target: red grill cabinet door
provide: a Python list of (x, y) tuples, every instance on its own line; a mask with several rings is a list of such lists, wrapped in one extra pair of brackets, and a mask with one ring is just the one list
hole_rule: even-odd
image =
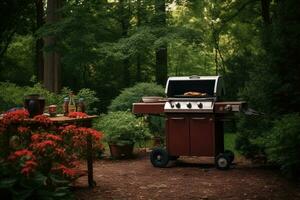
[(168, 151), (170, 155), (189, 155), (190, 148), (189, 145), (189, 139), (190, 141), (189, 132), (189, 119), (184, 116), (180, 116), (182, 115), (176, 116), (169, 116), (167, 120), (167, 127), (166, 125), (167, 131), (167, 145)]
[(190, 155), (193, 156), (215, 156), (214, 147), (215, 149), (214, 138), (214, 118), (213, 116), (205, 115), (203, 115), (198, 116), (194, 116), (190, 117)]

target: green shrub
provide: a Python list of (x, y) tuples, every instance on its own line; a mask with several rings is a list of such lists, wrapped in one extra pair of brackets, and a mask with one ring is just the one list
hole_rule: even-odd
[[(15, 84), (7, 82), (0, 82), (0, 111), (5, 111), (11, 108), (16, 107), (23, 107), (24, 98), (30, 94), (39, 94), (46, 99), (46, 105), (50, 105), (53, 104), (57, 105), (58, 112), (62, 112), (62, 108), (63, 102), (64, 97), (68, 97), (71, 90), (67, 88), (63, 88), (59, 94), (52, 93), (47, 90), (39, 83), (36, 83), (33, 87), (28, 86), (20, 87)], [(85, 99), (86, 110), (89, 111), (92, 109), (92, 105), (96, 102), (99, 101), (96, 97), (96, 93), (90, 89), (84, 88), (77, 93), (77, 98), (81, 98), (81, 97)]]
[(109, 111), (127, 111), (131, 110), (132, 106), (133, 103), (141, 101), (142, 96), (164, 96), (164, 88), (161, 86), (154, 83), (139, 83), (134, 86), (129, 88), (124, 89), (119, 96), (114, 99), (109, 107)]
[(242, 114), (241, 114), (238, 119), (237, 126), (237, 135), (235, 143), (235, 148), (243, 155), (247, 158), (253, 159), (266, 157), (265, 156), (265, 145), (260, 142), (260, 138), (264, 135), (271, 129), (272, 125), (272, 119), (271, 119), (266, 116), (246, 116)]
[(279, 120), (275, 121), (274, 126), (269, 133), (263, 140), (266, 147), (266, 152), (268, 160), (279, 165), (282, 171), (286, 174), (290, 176), (297, 175), (300, 171), (300, 114), (289, 114), (284, 116)]
[(78, 92), (76, 96), (77, 96), (78, 100), (80, 98), (84, 98), (84, 102), (86, 107), (86, 110), (89, 114), (89, 112), (94, 112), (95, 109), (94, 106), (95, 103), (99, 102), (99, 100), (96, 96), (96, 92), (87, 88), (84, 88), (82, 89)]
[[(131, 111), (132, 105), (132, 104), (136, 102), (140, 102), (143, 96), (164, 96), (164, 88), (161, 86), (154, 83), (139, 83), (134, 86), (129, 88), (124, 89), (112, 102), (108, 109), (111, 111)], [(163, 136), (164, 134), (164, 121), (161, 117), (153, 116), (149, 116), (148, 119), (148, 125), (151, 132), (154, 136)]]
[(164, 133), (165, 127), (165, 119), (163, 117), (153, 116), (149, 116), (147, 117), (148, 123), (148, 125), (152, 135), (156, 137), (164, 137), (165, 133), (164, 135), (165, 131)]
[(111, 144), (123, 145), (127, 144), (131, 144), (136, 142), (140, 142), (149, 138), (150, 137), (149, 130), (145, 124), (142, 120), (142, 118), (137, 118), (129, 112), (125, 111), (119, 111), (115, 112), (111, 112), (105, 115), (102, 115), (99, 119), (95, 121), (94, 126), (97, 129), (103, 132), (105, 137), (105, 141)]
[(11, 83), (5, 82), (0, 82), (0, 111), (5, 111), (9, 109), (10, 108), (18, 106), (19, 107), (23, 106), (24, 92), (23, 88)]

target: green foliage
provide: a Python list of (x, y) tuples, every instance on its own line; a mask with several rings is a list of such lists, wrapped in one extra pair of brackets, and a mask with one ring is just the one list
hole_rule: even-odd
[(29, 35), (16, 35), (12, 40), (6, 51), (6, 52), (2, 59), (0, 58), (0, 81), (8, 81), (13, 82), (19, 85), (26, 85), (31, 84), (30, 80), (34, 73), (34, 50), (33, 52), (34, 44), (34, 40), (33, 36)]
[[(64, 97), (68, 97), (71, 90), (67, 88), (63, 88), (60, 94), (57, 94), (50, 92), (42, 87), (42, 85), (38, 83), (31, 87), (27, 86), (22, 87), (12, 83), (6, 82), (0, 82), (0, 111), (5, 111), (11, 108), (16, 107), (23, 107), (24, 98), (28, 95), (33, 94), (39, 94), (46, 99), (46, 105), (50, 105), (53, 104), (57, 105), (58, 112), (62, 112), (62, 106)], [(88, 112), (92, 107), (98, 100), (96, 97), (96, 93), (92, 90), (83, 88), (78, 93), (77, 98), (84, 98), (87, 109)]]
[(160, 138), (164, 139), (165, 133), (165, 121), (164, 117), (154, 116), (151, 116), (147, 117), (148, 122), (148, 126), (150, 130), (152, 135), (156, 137), (162, 137)]
[(86, 107), (86, 109), (88, 113), (91, 112), (96, 112), (98, 111), (94, 109), (94, 107), (95, 103), (99, 102), (99, 100), (96, 96), (96, 92), (88, 88), (84, 88), (80, 90), (79, 91), (76, 96), (78, 98), (76, 99), (83, 98), (84, 98), (84, 102)]
[(131, 110), (132, 106), (132, 104), (136, 102), (140, 102), (143, 96), (164, 96), (164, 91), (163, 87), (153, 83), (139, 83), (134, 86), (129, 88), (124, 89), (120, 94), (119, 96), (114, 99), (109, 107), (110, 112), (111, 111), (126, 111)]
[(235, 147), (236, 135), (235, 133), (227, 133), (227, 131), (224, 135), (224, 149), (226, 150), (230, 150), (234, 152), (236, 154), (238, 154), (238, 152), (237, 152)]
[(263, 137), (263, 142), (266, 147), (266, 152), (268, 160), (277, 164), (281, 169), (284, 173), (291, 177), (295, 176), (300, 173), (300, 122), (300, 114), (289, 114), (283, 116), (278, 120), (276, 120), (273, 127), (267, 135)]
[[(2, 169), (0, 175), (1, 177), (10, 176), (10, 177), (0, 179), (0, 192), (3, 198), (8, 199), (28, 200), (29, 199), (57, 199), (62, 200), (73, 199), (74, 197), (70, 190), (67, 186), (69, 183), (69, 181), (63, 180), (58, 181), (61, 177), (52, 178), (56, 175), (52, 175), (49, 177), (47, 177), (42, 174), (37, 172), (30, 178), (22, 176), (13, 176), (13, 174), (10, 174), (9, 169), (5, 168), (4, 164), (0, 162), (0, 168)], [(52, 187), (50, 187), (45, 183), (48, 182), (48, 184), (52, 184)]]
[(131, 144), (136, 142), (140, 142), (144, 141), (150, 137), (149, 130), (145, 124), (142, 118), (137, 118), (129, 112), (123, 111), (119, 111), (115, 112), (111, 112), (107, 114), (100, 117), (94, 124), (94, 128), (103, 132), (105, 137), (105, 139), (108, 143), (113, 144), (122, 145), (127, 144)]
[(17, 106), (22, 106), (23, 104), (24, 95), (23, 92), (24, 92), (21, 87), (17, 86), (14, 84), (13, 83), (1, 82), (0, 85), (0, 92), (1, 90), (0, 97), (0, 109), (1, 111), (5, 111), (9, 109), (10, 108)]
[(265, 153), (265, 149), (264, 145), (260, 144), (257, 140), (269, 131), (272, 126), (272, 119), (270, 119), (263, 115), (264, 116), (250, 116), (240, 115), (237, 125), (237, 135), (235, 147), (240, 153), (248, 158), (254, 159), (258, 157), (264, 157)]

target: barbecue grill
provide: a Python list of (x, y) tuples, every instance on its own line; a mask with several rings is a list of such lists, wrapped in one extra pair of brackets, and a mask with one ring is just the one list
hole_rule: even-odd
[(154, 167), (165, 167), (170, 160), (174, 160), (181, 156), (193, 156), (208, 157), (213, 159), (217, 168), (222, 169), (228, 169), (235, 158), (233, 152), (224, 149), (224, 138), (223, 123), (230, 118), (234, 112), (239, 112), (246, 108), (246, 102), (241, 101), (227, 102), (221, 100), (225, 92), (223, 80), (221, 76), (185, 76), (183, 77), (170, 77), (167, 82), (165, 92), (167, 97), (153, 102), (141, 102), (133, 104), (133, 113), (138, 114), (163, 115), (166, 119), (166, 148), (156, 148), (151, 152), (150, 159)]

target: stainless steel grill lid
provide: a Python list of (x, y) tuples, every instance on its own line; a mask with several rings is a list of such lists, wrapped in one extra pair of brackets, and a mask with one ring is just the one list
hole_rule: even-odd
[(224, 88), (222, 78), (219, 76), (183, 76), (181, 77), (170, 77), (167, 82), (165, 92), (168, 98), (193, 98), (193, 96), (188, 96), (183, 94), (189, 92), (196, 92), (204, 94), (206, 94), (207, 95), (202, 97), (214, 97), (221, 96), (224, 92)]
[[(165, 103), (164, 110), (166, 112), (181, 112), (185, 113), (198, 112), (205, 112), (209, 113), (213, 112), (214, 108), (214, 103), (219, 96), (223, 95), (224, 91), (223, 82), (220, 76), (185, 76), (181, 77), (170, 77), (167, 82), (165, 92), (168, 98), (168, 102)], [(197, 95), (186, 95), (190, 92), (194, 93)]]

